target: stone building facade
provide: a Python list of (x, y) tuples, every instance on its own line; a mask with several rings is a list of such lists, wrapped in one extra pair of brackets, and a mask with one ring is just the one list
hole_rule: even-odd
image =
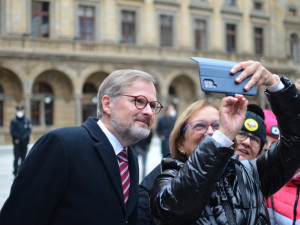
[[(198, 99), (223, 97), (219, 94), (207, 94), (201, 91), (197, 65), (189, 57), (202, 57), (236, 61), (242, 61), (250, 59), (260, 61), (272, 72), (289, 77), (298, 84), (300, 77), (300, 49), (299, 45), (300, 31), (300, 0), (120, 0), (0, 0), (0, 145), (11, 143), (9, 128), (10, 121), (15, 115), (15, 106), (24, 104), (26, 116), (34, 123), (31, 144), (44, 133), (55, 128), (66, 126), (80, 125), (88, 115), (96, 115), (97, 90), (104, 78), (114, 70), (128, 68), (137, 69), (149, 72), (157, 79), (158, 98), (164, 105), (174, 103), (179, 114), (188, 105)], [(263, 94), (263, 90), (259, 88), (259, 94), (254, 97), (249, 97), (250, 101), (260, 104), (263, 108), (267, 108), (268, 104)]]

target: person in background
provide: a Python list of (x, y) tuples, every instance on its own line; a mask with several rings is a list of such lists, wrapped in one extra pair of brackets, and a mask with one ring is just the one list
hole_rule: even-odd
[(289, 182), (285, 185), (277, 192), (269, 198), (267, 199), (266, 204), (269, 214), (271, 225), (300, 225), (300, 206), (299, 201), (300, 179), (300, 169)]
[(153, 134), (151, 129), (150, 133), (147, 138), (144, 139), (138, 142), (132, 146), (134, 150), (137, 155), (141, 155), (142, 159), (142, 172), (141, 179), (145, 179), (144, 178), (146, 174), (146, 168), (147, 156), (149, 151), (150, 145), (152, 138)]
[[(269, 213), (270, 219), (272, 225), (295, 225), (300, 224), (300, 206), (299, 202), (300, 176), (300, 171), (298, 171), (290, 181), (277, 192), (269, 198), (267, 199), (266, 204)], [(266, 143), (264, 147), (264, 152), (275, 142), (279, 139), (279, 130), (276, 118), (273, 112), (265, 109), (264, 111), (265, 115), (265, 122), (267, 129), (267, 134)]]
[(262, 109), (258, 105), (252, 104), (248, 104), (247, 111), (244, 123), (242, 129), (238, 133), (235, 138), (236, 142), (235, 149), (235, 153), (239, 155), (239, 159), (241, 160), (245, 159), (250, 160), (256, 158), (262, 151), (265, 144), (267, 132), (266, 130), (266, 126), (264, 122), (264, 114)]
[[(212, 127), (200, 120), (194, 122), (192, 126), (197, 127), (205, 126), (207, 129), (204, 133), (204, 135), (212, 135), (214, 131), (218, 129), (219, 124), (218, 122), (219, 116), (218, 112), (219, 100), (212, 103), (204, 100), (198, 100), (192, 104), (183, 112), (179, 118), (186, 118), (189, 120), (192, 115), (198, 115), (197, 119), (205, 119), (206, 122), (209, 117), (211, 121), (215, 121)], [(153, 183), (156, 178), (161, 172), (161, 164), (157, 165), (142, 181), (139, 187), (139, 201), (138, 224), (145, 225), (155, 225), (154, 221), (152, 217), (149, 202), (149, 193)], [(169, 153), (166, 158), (171, 157)]]
[(136, 70), (125, 69), (112, 72), (101, 84), (98, 93), (98, 103), (97, 118), (90, 117), (80, 126), (57, 129), (50, 132), (39, 139), (33, 147), (20, 168), (19, 173), (14, 182), (9, 196), (0, 212), (0, 225), (50, 225), (67, 224), (136, 225), (138, 209), (138, 195), (139, 171), (137, 158), (131, 145), (145, 138), (149, 135), (156, 114), (160, 112), (162, 105), (157, 101), (154, 77), (148, 73)]
[(269, 110), (265, 109), (263, 111), (265, 116), (265, 120), (264, 120), (266, 127), (267, 132), (266, 141), (262, 152), (266, 152), (269, 147), (275, 142), (279, 139), (279, 134), (280, 136), (279, 129), (277, 124), (277, 120), (273, 112)]
[(156, 130), (157, 134), (161, 141), (161, 151), (163, 158), (167, 156), (170, 152), (169, 145), (169, 137), (172, 130), (174, 126), (176, 119), (176, 111), (173, 105), (168, 105), (164, 115), (160, 117), (157, 125)]
[(17, 106), (16, 109), (16, 117), (10, 121), (10, 133), (12, 138), (13, 146), (14, 159), (13, 164), (14, 169), (13, 172), (14, 176), (17, 176), (18, 170), (20, 165), (25, 159), (27, 152), (29, 142), (32, 129), (32, 126), (29, 120), (25, 117), (24, 112), (24, 107), (22, 106)]
[[(247, 107), (247, 100), (241, 95), (223, 97), (219, 110), (219, 129), (215, 131), (213, 135), (204, 135), (207, 129), (212, 129), (215, 124), (207, 114), (201, 118), (193, 114), (190, 119), (178, 118), (170, 137), (171, 158), (162, 159), (162, 172), (155, 180), (149, 194), (151, 211), (156, 225), (222, 224), (251, 225), (264, 225), (269, 223), (264, 197), (269, 197), (290, 180), (299, 168), (300, 162), (300, 96), (294, 84), (288, 79), (284, 77), (280, 78), (276, 75), (271, 73), (258, 62), (247, 61), (236, 64), (231, 71), (234, 75), (237, 71), (243, 70), (235, 80), (238, 84), (249, 76), (252, 76), (244, 87), (247, 92), (255, 83), (258, 87), (262, 85), (266, 86), (265, 92), (274, 113), (278, 119), (281, 137), (276, 145), (272, 145), (266, 153), (252, 160), (238, 160), (238, 156), (234, 154), (233, 141), (244, 124)], [(199, 119), (204, 120), (206, 125), (195, 126), (194, 121)]]

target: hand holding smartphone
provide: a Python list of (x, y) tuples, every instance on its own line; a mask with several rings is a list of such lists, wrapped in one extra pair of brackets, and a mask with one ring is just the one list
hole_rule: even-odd
[(230, 71), (237, 62), (228, 61), (206, 58), (192, 57), (190, 58), (199, 64), (199, 69), (200, 81), (201, 87), (204, 92), (211, 92), (224, 93), (228, 95), (234, 96), (234, 94), (239, 94), (248, 95), (252, 96), (257, 95), (257, 89), (256, 85), (252, 87), (249, 91), (244, 91), (244, 86), (247, 84), (251, 77), (248, 77), (240, 83), (236, 83), (235, 78), (243, 71), (240, 71), (234, 74), (231, 74)]

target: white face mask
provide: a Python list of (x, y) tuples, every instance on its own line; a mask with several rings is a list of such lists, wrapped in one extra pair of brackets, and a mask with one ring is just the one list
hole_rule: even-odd
[(18, 118), (22, 118), (24, 115), (23, 111), (17, 111), (16, 115)]
[(175, 117), (176, 115), (176, 110), (172, 110), (170, 113), (171, 118), (172, 117)]

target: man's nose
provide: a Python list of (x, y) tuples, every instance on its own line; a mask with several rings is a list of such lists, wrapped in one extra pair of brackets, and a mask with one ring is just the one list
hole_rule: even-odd
[(150, 115), (148, 116), (154, 115), (153, 110), (151, 108), (149, 103), (145, 106), (146, 107), (141, 110), (143, 114), (145, 114)]

